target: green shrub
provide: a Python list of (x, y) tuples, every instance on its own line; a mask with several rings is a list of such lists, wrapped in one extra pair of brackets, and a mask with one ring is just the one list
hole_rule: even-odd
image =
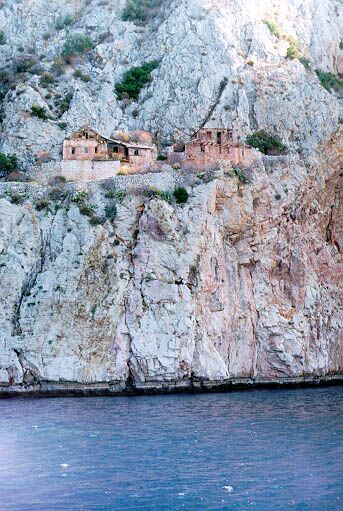
[(161, 5), (163, 0), (127, 0), (126, 5), (122, 13), (122, 21), (132, 21), (138, 24), (144, 23), (154, 16), (156, 16)]
[(40, 78), (40, 80), (39, 82), (42, 87), (47, 87), (55, 82), (55, 79), (53, 75), (47, 72), (44, 72)]
[(87, 205), (82, 202), (80, 203), (79, 204), (79, 210), (81, 214), (90, 217), (92, 217), (94, 214), (95, 209), (94, 206)]
[(182, 187), (179, 187), (174, 190), (173, 195), (177, 203), (185, 203), (188, 201), (189, 195), (186, 189)]
[(160, 154), (157, 156), (157, 160), (160, 161), (166, 161), (168, 158), (166, 155)]
[(287, 49), (286, 56), (289, 59), (293, 60), (301, 57), (300, 44), (297, 40), (291, 37), (288, 38), (289, 41), (289, 45)]
[(12, 172), (16, 172), (17, 171), (19, 166), (17, 156), (13, 154), (8, 154), (0, 153), (0, 174), (4, 176)]
[(80, 79), (85, 82), (89, 82), (91, 79), (89, 75), (85, 74), (79, 69), (78, 69), (74, 71), (74, 77)]
[(63, 98), (56, 97), (54, 101), (55, 107), (59, 109), (59, 111), (60, 115), (61, 115), (67, 111), (69, 109), (71, 101), (72, 101), (73, 97), (73, 93), (71, 92), (70, 92)]
[(339, 78), (335, 75), (333, 73), (327, 72), (322, 71), (316, 68), (315, 72), (322, 85), (328, 92), (332, 92), (332, 89), (337, 91), (342, 90), (343, 86), (343, 80)]
[(0, 83), (4, 83), (8, 82), (10, 78), (10, 74), (7, 70), (1, 69), (0, 70)]
[(88, 192), (86, 190), (82, 189), (77, 191), (76, 191), (72, 197), (71, 198), (72, 202), (74, 202), (78, 204), (78, 205), (83, 204), (88, 196)]
[(48, 116), (44, 107), (42, 107), (36, 104), (33, 104), (31, 107), (31, 115), (35, 116), (44, 121), (48, 119)]
[(58, 126), (61, 130), (65, 130), (67, 127), (67, 123), (65, 122), (60, 122), (59, 124), (58, 122)]
[(280, 152), (284, 152), (287, 148), (282, 142), (280, 138), (276, 135), (272, 135), (264, 130), (260, 130), (246, 137), (246, 144), (257, 149), (262, 153), (267, 154), (271, 151), (275, 150)]
[(261, 21), (267, 25), (267, 26), (270, 31), (271, 34), (278, 38), (282, 35), (281, 34), (279, 27), (275, 21), (270, 19), (265, 19)]
[(105, 207), (105, 212), (106, 218), (112, 221), (114, 220), (117, 214), (117, 208), (115, 203), (112, 203), (112, 204)]
[(31, 56), (27, 56), (22, 58), (16, 63), (16, 72), (19, 73), (23, 73), (27, 72), (36, 64), (36, 60), (32, 57)]
[(66, 14), (58, 17), (56, 21), (55, 26), (57, 30), (61, 30), (69, 26), (73, 23), (74, 19), (72, 15), (70, 14)]
[(171, 193), (169, 192), (161, 191), (154, 188), (146, 189), (143, 193), (144, 196), (152, 199), (153, 198), (158, 198), (164, 200), (168, 203), (171, 204), (173, 201), (173, 197)]
[(307, 71), (308, 70), (311, 68), (310, 64), (310, 60), (303, 56), (302, 55), (299, 59), (300, 63), (301, 62)]
[(3, 31), (0, 31), (0, 45), (4, 45), (6, 42), (6, 40), (5, 35)]
[(88, 36), (77, 33), (75, 33), (68, 36), (65, 41), (63, 46), (61, 55), (65, 60), (69, 60), (74, 57), (81, 55), (93, 49), (94, 45), (92, 39)]
[(343, 38), (341, 38), (339, 44), (339, 49), (342, 50), (343, 50)]
[(49, 201), (47, 199), (43, 198), (39, 199), (38, 199), (34, 202), (34, 206), (37, 211), (40, 211), (44, 209), (47, 209), (49, 205)]
[(158, 67), (160, 61), (153, 61), (142, 64), (142, 66), (134, 67), (124, 73), (123, 80), (115, 85), (115, 91), (118, 97), (118, 99), (122, 99), (126, 97), (137, 100), (142, 89), (146, 84), (150, 83), (152, 79), (151, 75), (152, 71)]

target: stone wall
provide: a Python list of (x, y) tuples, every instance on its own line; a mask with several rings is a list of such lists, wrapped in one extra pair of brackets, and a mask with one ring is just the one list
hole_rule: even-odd
[(122, 190), (128, 192), (140, 192), (149, 189), (156, 189), (160, 191), (172, 191), (177, 187), (182, 185), (186, 186), (192, 183), (197, 177), (193, 174), (185, 174), (181, 171), (171, 170), (165, 170), (157, 173), (133, 174), (124, 176), (116, 175), (110, 179), (115, 189)]
[[(162, 172), (141, 174), (117, 175), (103, 179), (112, 183), (114, 189), (135, 193), (150, 189), (156, 189), (160, 191), (172, 191), (179, 186), (189, 186), (193, 184), (197, 178), (195, 174), (185, 173), (181, 170), (177, 171), (167, 166)], [(32, 201), (46, 196), (48, 192), (47, 183), (49, 179), (58, 175), (56, 165), (49, 164), (45, 164), (39, 167), (39, 172), (45, 175), (44, 181), (40, 179), (35, 181), (25, 183), (17, 182), (0, 182), (0, 198), (17, 194), (23, 195), (30, 201)], [(63, 187), (72, 194), (76, 189), (84, 188), (96, 190), (98, 186), (96, 180), (86, 182), (82, 180), (67, 182)], [(38, 173), (38, 166), (34, 170)]]
[(56, 176), (61, 176), (61, 162), (60, 161), (56, 162), (43, 163), (43, 164), (30, 167), (27, 173), (29, 178), (42, 184), (47, 184), (49, 180)]
[(120, 162), (112, 160), (108, 161), (94, 161), (86, 160), (82, 161), (78, 160), (61, 161), (61, 173), (67, 180), (78, 181), (90, 181), (107, 179), (118, 174), (120, 170)]

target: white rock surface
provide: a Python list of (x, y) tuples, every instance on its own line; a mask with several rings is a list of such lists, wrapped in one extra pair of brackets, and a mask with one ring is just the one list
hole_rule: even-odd
[[(342, 51), (339, 44), (343, 28), (342, 2), (335, 0), (222, 0), (175, 0), (165, 7), (163, 16), (144, 28), (119, 19), (125, 2), (57, 1), (27, 0), (20, 2), (5, 0), (0, 13), (0, 30), (4, 30), (7, 44), (0, 46), (0, 67), (9, 69), (16, 60), (30, 51), (39, 56), (42, 69), (50, 72), (52, 63), (60, 53), (67, 31), (54, 29), (57, 16), (69, 12), (76, 18), (70, 31), (88, 34), (97, 42), (95, 49), (71, 67), (48, 89), (41, 88), (37, 74), (25, 74), (3, 100), (3, 121), (0, 125), (0, 151), (17, 153), (28, 166), (40, 151), (47, 151), (53, 159), (59, 159), (63, 137), (86, 122), (108, 136), (117, 128), (149, 128), (162, 140), (184, 139), (204, 121), (213, 107), (208, 123), (214, 126), (233, 125), (247, 133), (261, 127), (279, 134), (291, 150), (285, 158), (259, 157), (252, 169), (253, 184), (242, 186), (235, 177), (226, 176), (189, 188), (190, 198), (186, 205), (175, 206), (158, 199), (149, 200), (136, 193), (128, 193), (118, 210), (116, 222), (92, 227), (76, 206), (40, 213), (33, 207), (34, 183), (23, 206), (11, 204), (4, 196), (0, 202), (0, 382), (3, 388), (20, 389), (39, 383), (102, 385), (106, 383), (142, 387), (251, 378), (255, 381), (330, 376), (343, 372), (342, 314), (339, 305), (342, 301), (342, 135), (338, 119), (343, 117), (341, 97), (322, 88), (313, 68), (342, 74)], [(138, 102), (125, 104), (115, 98), (114, 85), (128, 68), (153, 59), (161, 60), (150, 85), (142, 91)], [(297, 37), (313, 69), (307, 72), (299, 61), (286, 59), (287, 36)], [(59, 93), (62, 99), (70, 92), (74, 93), (68, 110), (61, 116), (53, 103)], [(45, 107), (52, 118), (45, 122), (29, 114), (33, 102)], [(89, 200), (102, 212), (106, 201), (95, 184)], [(278, 21), (282, 36), (276, 39), (262, 20), (270, 17)], [(90, 75), (92, 81), (84, 82), (73, 77), (75, 67)], [(229, 82), (218, 101), (218, 87), (225, 76)]]
[[(8, 92), (3, 105), (3, 121), (1, 125), (0, 150), (17, 153), (26, 161), (31, 161), (40, 150), (48, 151), (53, 158), (59, 158), (63, 137), (87, 122), (108, 136), (117, 128), (145, 128), (153, 131), (159, 139), (186, 139), (206, 118), (212, 106), (216, 106), (208, 122), (213, 125), (235, 125), (247, 133), (259, 127), (277, 131), (290, 146), (311, 152), (336, 129), (338, 117), (342, 115), (342, 106), (334, 94), (330, 94), (322, 87), (313, 70), (317, 68), (336, 73), (343, 73), (343, 50), (339, 48), (343, 30), (343, 7), (339, 0), (225, 0), (218, 4), (217, 0), (175, 0), (165, 3), (162, 16), (145, 27), (138, 27), (120, 18), (125, 1), (99, 2), (95, 0), (64, 2), (52, 0), (48, 9), (42, 0), (20, 1), (6, 0), (0, 14), (0, 30), (4, 31), (7, 44), (0, 46), (0, 66), (12, 71), (17, 60), (30, 52), (37, 57), (42, 70), (52, 72), (52, 62), (59, 57), (66, 35), (75, 32), (90, 35), (96, 44), (94, 51), (75, 62), (46, 89), (39, 86), (38, 70), (18, 77), (18, 87)], [(139, 101), (128, 105), (116, 99), (114, 87), (128, 68), (156, 59), (161, 61), (158, 69), (154, 71), (152, 83), (141, 92)], [(312, 71), (306, 71), (302, 64), (285, 58), (289, 35), (300, 40), (302, 53), (311, 61)], [(29, 114), (33, 102), (52, 110), (50, 121), (42, 121)], [(56, 30), (56, 17), (67, 13), (74, 15), (74, 23), (66, 30)], [(65, 97), (69, 92), (74, 96), (68, 109), (62, 116), (54, 106), (55, 101)], [(264, 23), (264, 19), (274, 19), (280, 27), (281, 38), (274, 37)], [(86, 83), (73, 77), (74, 69), (80, 69), (92, 79)], [(220, 82), (226, 76), (229, 82), (217, 104), (216, 99)], [(62, 123), (68, 124), (66, 129), (57, 126)]]
[[(268, 173), (260, 158), (253, 167), (253, 184), (242, 186), (236, 178), (224, 175), (210, 182), (189, 188), (190, 198), (187, 204), (176, 206), (159, 199), (148, 199), (130, 192), (119, 207), (114, 225), (109, 222), (93, 227), (75, 206), (52, 213), (37, 212), (28, 200), (20, 207), (3, 198), (0, 202), (0, 326), (0, 376), (3, 385), (50, 381), (85, 384), (115, 382), (124, 386), (127, 381), (139, 386), (196, 380), (220, 382), (232, 378), (251, 378), (256, 381), (333, 375), (342, 371), (342, 317), (340, 312), (342, 263), (342, 185), (340, 175), (342, 138), (336, 135), (325, 149), (322, 164), (306, 170), (300, 159), (268, 158)], [(94, 183), (89, 201), (97, 204), (99, 215), (107, 202)], [(283, 183), (282, 198), (275, 197), (275, 184)]]

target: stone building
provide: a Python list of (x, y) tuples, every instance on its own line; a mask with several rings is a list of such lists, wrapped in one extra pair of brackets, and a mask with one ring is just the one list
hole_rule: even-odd
[(93, 129), (89, 127), (83, 127), (64, 140), (63, 149), (63, 161), (78, 160), (83, 161), (88, 160), (101, 162), (110, 160), (119, 161), (124, 164), (130, 165), (135, 169), (143, 169), (146, 165), (155, 161), (157, 157), (157, 151), (155, 145), (151, 144), (130, 141), (126, 142), (112, 139), (102, 136)]
[(252, 151), (242, 140), (239, 134), (235, 130), (220, 128), (202, 128), (194, 133), (190, 141), (185, 144), (185, 154), (184, 161), (190, 163), (197, 165), (205, 165), (217, 162), (222, 160), (229, 161), (234, 164), (243, 163), (250, 160)]

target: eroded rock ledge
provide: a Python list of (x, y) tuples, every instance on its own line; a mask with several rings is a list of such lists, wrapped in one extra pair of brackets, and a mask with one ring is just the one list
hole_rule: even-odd
[(250, 378), (234, 378), (221, 381), (181, 381), (161, 383), (141, 384), (133, 386), (115, 382), (103, 383), (84, 384), (72, 382), (42, 382), (32, 385), (6, 386), (0, 386), (0, 397), (5, 398), (18, 396), (25, 397), (76, 397), (99, 396), (132, 396), (177, 393), (191, 393), (224, 392), (243, 390), (293, 388), (323, 386), (334, 386), (343, 384), (343, 374), (337, 374), (318, 377), (311, 376), (298, 378), (290, 378), (267, 380), (254, 380)]

